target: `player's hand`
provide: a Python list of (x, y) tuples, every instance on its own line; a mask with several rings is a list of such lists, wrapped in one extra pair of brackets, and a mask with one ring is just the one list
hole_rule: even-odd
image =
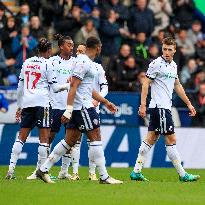
[(95, 100), (92, 101), (92, 102), (95, 108), (96, 107), (99, 105), (99, 102)]
[(61, 118), (61, 123), (66, 124), (64, 123), (68, 123), (70, 119), (66, 118), (63, 114)]
[(146, 117), (146, 105), (140, 105), (138, 113), (142, 118)]
[(108, 101), (107, 102), (106, 104), (105, 102), (105, 106), (109, 109), (107, 110), (111, 111), (112, 115), (113, 114), (117, 111), (117, 107), (112, 103)]
[(71, 83), (72, 79), (72, 76), (71, 76), (67, 79), (67, 83)]
[(196, 115), (196, 111), (194, 107), (193, 108), (192, 104), (187, 105), (188, 108), (190, 112), (189, 111), (189, 116), (194, 117)]
[(21, 108), (18, 108), (16, 112), (16, 117), (15, 115), (16, 121), (16, 122), (20, 122), (21, 120), (21, 112), (22, 112)]
[(64, 123), (68, 123), (71, 118), (73, 109), (73, 106), (71, 105), (67, 105), (67, 107), (61, 118), (61, 122)]

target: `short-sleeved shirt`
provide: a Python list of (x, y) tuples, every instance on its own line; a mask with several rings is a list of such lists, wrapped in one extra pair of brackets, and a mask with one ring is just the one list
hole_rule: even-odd
[(23, 82), (23, 94), (21, 107), (23, 108), (40, 106), (41, 107), (49, 107), (50, 98), (49, 93), (49, 85), (56, 83), (57, 83), (56, 79), (56, 75), (53, 69), (53, 65), (52, 64), (49, 60), (42, 57), (33, 57), (28, 59), (23, 63), (20, 75), (19, 80)]
[[(97, 63), (93, 62), (94, 65), (96, 70), (96, 74), (94, 82), (94, 89), (100, 94), (101, 94), (102, 97), (105, 97), (107, 95), (108, 89), (108, 83), (106, 78), (104, 69), (103, 69), (102, 65), (101, 65)], [(100, 112), (99, 107), (98, 105), (96, 108), (96, 111), (99, 113)], [(103, 89), (106, 88), (106, 92), (102, 92), (102, 88)]]
[(74, 101), (74, 105), (73, 103), (74, 110), (81, 110), (82, 108), (83, 107), (88, 108), (93, 107), (92, 100), (92, 96), (94, 80), (96, 74), (96, 70), (94, 66), (93, 62), (87, 55), (81, 54), (77, 56), (75, 60), (75, 65), (74, 67), (72, 76), (77, 78), (81, 80), (81, 83), (77, 89), (76, 95)]
[[(68, 78), (71, 77), (73, 66), (74, 68), (75, 59), (76, 58), (72, 57), (68, 60), (63, 59), (59, 56), (58, 55), (50, 58), (49, 59), (52, 63), (55, 71), (56, 73), (56, 80), (58, 84), (63, 84), (67, 83)], [(68, 91), (66, 90), (56, 93), (51, 89), (50, 91), (51, 103), (52, 108), (55, 109), (65, 110), (67, 105), (67, 99)]]
[(172, 96), (176, 79), (178, 79), (177, 70), (177, 66), (175, 62), (174, 61), (168, 62), (162, 57), (159, 57), (152, 62), (151, 62), (147, 71), (146, 76), (152, 80), (154, 81), (151, 84), (151, 100), (149, 106), (149, 108), (155, 108), (155, 107), (167, 109), (171, 110), (172, 102)]

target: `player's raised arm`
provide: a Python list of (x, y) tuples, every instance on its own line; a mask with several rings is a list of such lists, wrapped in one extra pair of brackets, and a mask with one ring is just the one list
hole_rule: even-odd
[(189, 115), (191, 116), (195, 116), (196, 115), (196, 111), (192, 104), (191, 103), (185, 92), (183, 87), (180, 82), (178, 78), (175, 80), (175, 82), (174, 89), (178, 95), (183, 101), (187, 106), (190, 111)]

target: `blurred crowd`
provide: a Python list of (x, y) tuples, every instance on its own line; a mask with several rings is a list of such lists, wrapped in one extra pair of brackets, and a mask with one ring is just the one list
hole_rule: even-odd
[(23, 61), (27, 58), (35, 54), (35, 48), (40, 38), (47, 37), (52, 40), (54, 34), (58, 33), (71, 36), (76, 44), (85, 43), (86, 39), (91, 36), (96, 36), (100, 38), (102, 42), (102, 51), (101, 56), (96, 60), (104, 66), (111, 91), (124, 91), (139, 92), (147, 68), (150, 62), (161, 54), (161, 43), (163, 38), (169, 36), (175, 37), (177, 44), (177, 51), (174, 59), (178, 65), (179, 77), (185, 88), (194, 92), (193, 99), (198, 108), (203, 108), (200, 112), (205, 116), (205, 33), (203, 33), (205, 25), (200, 20), (195, 17), (195, 12), (196, 8), (194, 0), (34, 0), (20, 0), (15, 2), (20, 11), (14, 13), (7, 8), (1, 2), (0, 9), (0, 85), (12, 85), (17, 84), (17, 80)]

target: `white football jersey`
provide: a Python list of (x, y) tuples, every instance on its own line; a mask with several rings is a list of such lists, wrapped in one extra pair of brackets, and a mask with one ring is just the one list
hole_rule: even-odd
[(171, 110), (172, 102), (172, 96), (176, 79), (178, 79), (177, 70), (177, 66), (175, 62), (173, 61), (170, 63), (166, 61), (163, 57), (159, 57), (152, 62), (151, 62), (147, 71), (146, 76), (154, 81), (151, 84), (151, 100), (149, 106), (149, 108), (155, 108), (155, 107), (167, 109)]
[[(72, 57), (68, 60), (63, 59), (59, 56), (58, 55), (50, 58), (49, 59), (52, 63), (54, 67), (54, 69), (56, 73), (56, 80), (59, 84), (63, 84), (66, 83), (68, 78), (71, 77), (72, 73), (72, 70), (74, 66), (75, 59), (76, 58)], [(65, 110), (67, 105), (67, 99), (68, 91), (66, 90), (56, 93), (51, 89), (50, 91), (51, 103), (52, 108), (55, 109)]]
[(28, 59), (23, 63), (19, 79), (19, 86), (22, 86), (23, 95), (21, 100), (21, 104), (20, 107), (23, 108), (40, 106), (43, 107), (48, 107), (49, 105), (50, 100), (49, 93), (49, 84), (52, 88), (52, 85), (57, 83), (56, 78), (55, 72), (54, 72), (52, 63), (47, 59), (40, 57), (35, 56)]
[[(101, 65), (97, 63), (93, 62), (94, 66), (95, 66), (96, 72), (94, 83), (94, 89), (103, 97), (105, 97), (108, 93), (108, 83), (106, 78), (104, 69), (103, 69), (102, 65)], [(100, 112), (99, 107), (100, 106), (96, 107), (96, 111), (99, 113)]]
[(72, 76), (77, 78), (81, 80), (81, 83), (77, 89), (76, 95), (75, 97), (73, 106), (74, 110), (81, 110), (82, 107), (91, 108), (89, 107), (94, 107), (92, 103), (92, 96), (94, 79), (96, 74), (96, 70), (94, 66), (93, 62), (88, 56), (84, 54), (81, 54), (77, 56), (75, 61), (76, 61), (73, 72)]

